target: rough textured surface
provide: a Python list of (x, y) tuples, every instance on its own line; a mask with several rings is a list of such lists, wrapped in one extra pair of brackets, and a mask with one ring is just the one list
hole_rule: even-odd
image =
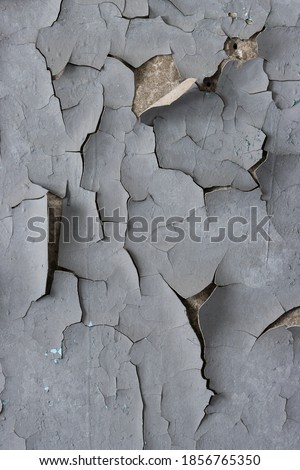
[(157, 56), (144, 64), (135, 71), (135, 95), (133, 105), (133, 110), (137, 116), (140, 116), (143, 112), (157, 101), (168, 93), (180, 83), (180, 77), (172, 56)]
[[(259, 0), (249, 1), (143, 0), (54, 0), (46, 2), (2, 0), (0, 7), (0, 110), (0, 449), (300, 449), (299, 385), (300, 331), (299, 157), (300, 128), (299, 1)], [(170, 103), (147, 109), (182, 83), (188, 83), (186, 91)], [(137, 230), (136, 223), (143, 223), (143, 230)]]
[[(197, 448), (243, 448), (247, 439), (247, 448), (252, 449), (270, 448), (277, 449), (299, 449), (298, 435), (293, 433), (299, 427), (294, 407), (299, 400), (299, 368), (298, 364), (299, 344), (299, 328), (295, 327), (290, 329), (276, 328), (263, 333), (265, 326), (282, 312), (282, 308), (276, 299), (259, 289), (250, 289), (240, 284), (217, 289), (202, 309), (200, 315), (200, 324), (206, 341), (205, 346), (206, 367), (205, 372), (215, 393), (199, 431)], [(217, 314), (220, 327), (217, 332), (215, 328)], [(243, 305), (243, 315), (237, 305)]]

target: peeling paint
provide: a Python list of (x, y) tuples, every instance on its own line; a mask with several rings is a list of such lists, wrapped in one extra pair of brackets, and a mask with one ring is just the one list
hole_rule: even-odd
[[(0, 280), (0, 449), (261, 449), (299, 449), (299, 315), (295, 313), (300, 304), (299, 193), (299, 46), (299, 1), (259, 0), (234, 2), (136, 0), (90, 1), (51, 0), (45, 3), (33, 0), (23, 5), (4, 0), (1, 18), (3, 36), (0, 46), (1, 69)], [(249, 219), (253, 206), (261, 218), (268, 218), (267, 231), (271, 238), (237, 244), (228, 238), (213, 244), (205, 227), (195, 229), (202, 242), (197, 244), (186, 236), (181, 243), (165, 240), (170, 216), (181, 217), (184, 235), (188, 234), (190, 209), (200, 218), (218, 217), (213, 229), (214, 236), (235, 217)], [(133, 241), (132, 217), (142, 217), (150, 225), (155, 216), (163, 219), (140, 244)], [(156, 66), (157, 83), (149, 79), (149, 65)], [(31, 223), (41, 216), (44, 230)], [(48, 211), (58, 207), (57, 221)], [(73, 234), (88, 234), (84, 243)], [(50, 238), (54, 233), (59, 237), (52, 247)], [(238, 233), (245, 235), (250, 229), (242, 227)], [(112, 237), (118, 227), (120, 238)]]

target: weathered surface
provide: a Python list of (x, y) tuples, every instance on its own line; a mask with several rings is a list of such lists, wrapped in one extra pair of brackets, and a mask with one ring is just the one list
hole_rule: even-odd
[[(260, 0), (246, 1), (112, 0), (2, 1), (0, 7), (0, 102), (0, 436), (0, 449), (241, 449), (270, 448), (299, 449), (299, 351), (300, 257), (299, 228), (299, 67), (299, 1)], [(169, 104), (147, 109), (186, 79), (187, 91)], [(58, 205), (58, 220), (47, 209)], [(60, 236), (51, 248), (53, 234)]]

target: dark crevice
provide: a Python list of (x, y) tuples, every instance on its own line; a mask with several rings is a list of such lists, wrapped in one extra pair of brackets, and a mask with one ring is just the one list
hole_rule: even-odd
[(200, 355), (202, 362), (202, 366), (200, 370), (202, 378), (206, 381), (207, 389), (211, 391), (216, 396), (216, 392), (211, 388), (210, 381), (205, 375), (206, 360), (205, 357), (205, 342), (203, 334), (201, 330), (199, 321), (198, 317), (200, 308), (209, 298), (217, 287), (215, 280), (215, 274), (213, 280), (207, 287), (197, 294), (193, 296), (188, 298), (184, 298), (175, 291), (168, 283), (162, 275), (162, 277), (171, 290), (172, 290), (177, 297), (185, 308), (187, 317), (189, 321), (191, 327), (195, 333), (199, 342), (200, 346)]
[[(84, 148), (88, 141), (90, 137), (90, 136), (95, 134), (99, 131), (101, 123), (102, 118), (105, 110), (105, 103), (103, 103), (103, 107), (101, 112), (94, 132), (88, 133), (84, 141), (81, 146), (80, 151), (80, 153), (82, 161), (82, 171), (80, 183), (80, 187), (84, 189), (87, 189), (82, 186), (82, 180), (84, 172)], [(97, 192), (95, 192), (96, 197), (97, 196)], [(100, 219), (100, 212), (99, 214), (98, 213)], [(104, 94), (103, 97), (104, 99)]]
[(256, 181), (256, 182), (260, 187), (260, 183), (256, 173), (257, 169), (266, 161), (268, 156), (268, 153), (265, 149), (264, 151), (265, 144), (265, 142), (262, 147), (262, 158), (254, 165), (248, 170), (253, 179)]
[(133, 72), (135, 72), (136, 68), (131, 65), (123, 59), (121, 57), (114, 55), (113, 55), (110, 53), (106, 56), (109, 57), (113, 58), (119, 61), (123, 64)]
[(265, 328), (265, 330), (261, 333), (259, 337), (261, 336), (268, 331), (274, 328), (282, 327), (283, 326), (287, 328), (290, 327), (296, 326), (300, 326), (300, 307), (296, 307), (284, 313), (276, 320)]
[(203, 188), (204, 194), (205, 196), (208, 193), (213, 192), (219, 190), (225, 190), (234, 188), (230, 185), (226, 185), (224, 186), (214, 186), (206, 188)]
[[(204, 303), (208, 300), (214, 291), (218, 287), (215, 283), (215, 275), (214, 280), (207, 287), (197, 294), (189, 298), (185, 299), (178, 296), (186, 309), (187, 316), (189, 320), (190, 324), (198, 338), (200, 345), (200, 354), (202, 362), (201, 373), (202, 378), (206, 381), (206, 388), (213, 393), (213, 396), (217, 395), (217, 392), (213, 389), (211, 385), (210, 380), (205, 374), (206, 363), (205, 352), (205, 341), (203, 333), (200, 326), (199, 317), (199, 311)], [(199, 427), (206, 415), (205, 414), (199, 425)], [(209, 406), (212, 400), (210, 400), (207, 406)]]
[(223, 61), (219, 66), (217, 70), (214, 75), (210, 76), (204, 78), (202, 83), (199, 86), (200, 91), (203, 91), (208, 93), (211, 92), (215, 92), (217, 88), (218, 81), (222, 71), (223, 66), (222, 68)]
[(50, 293), (51, 288), (54, 276), (54, 272), (58, 269), (58, 260), (59, 242), (61, 226), (62, 214), (62, 204), (63, 200), (57, 196), (49, 192), (47, 195), (48, 209), (48, 228), (49, 232), (48, 241), (48, 273), (46, 287), (46, 294)]
[(142, 385), (139, 370), (139, 366), (130, 361), (134, 366), (135, 367), (137, 379), (139, 387), (142, 404), (142, 417), (141, 415), (142, 421), (142, 427), (143, 447), (143, 451), (145, 448), (146, 443), (145, 438), (145, 408), (146, 406), (145, 401), (142, 390)]
[(63, 0), (61, 0), (58, 13), (56, 18), (53, 22), (50, 27), (52, 27), (58, 20), (60, 16), (62, 10)]
[(181, 297), (177, 294), (186, 309), (187, 316), (192, 327), (201, 345), (201, 350), (205, 351), (204, 350), (204, 346), (203, 337), (202, 333), (200, 329), (198, 318), (199, 309), (203, 304), (210, 296), (216, 287), (213, 281), (212, 283), (203, 290), (197, 294), (193, 296), (186, 299)]

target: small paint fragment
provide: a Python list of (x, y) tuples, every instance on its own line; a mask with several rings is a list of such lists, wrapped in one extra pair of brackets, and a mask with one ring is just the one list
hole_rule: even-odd
[(300, 101), (300, 98), (296, 99), (294, 99), (293, 102), (293, 106), (297, 105)]
[(47, 385), (45, 388), (44, 386), (44, 391), (47, 392), (49, 392), (49, 388)]
[(53, 348), (49, 351), (53, 354), (56, 354), (58, 352), (56, 348)]
[(59, 348), (57, 351), (57, 352), (61, 357), (62, 355), (62, 348)]
[(53, 363), (54, 362), (56, 364), (58, 364), (58, 359), (54, 359)]
[(237, 17), (237, 13), (235, 12), (230, 12), (229, 11), (228, 16), (234, 19), (238, 18)]
[(88, 325), (88, 327), (92, 327), (93, 325), (94, 324), (90, 321)]

